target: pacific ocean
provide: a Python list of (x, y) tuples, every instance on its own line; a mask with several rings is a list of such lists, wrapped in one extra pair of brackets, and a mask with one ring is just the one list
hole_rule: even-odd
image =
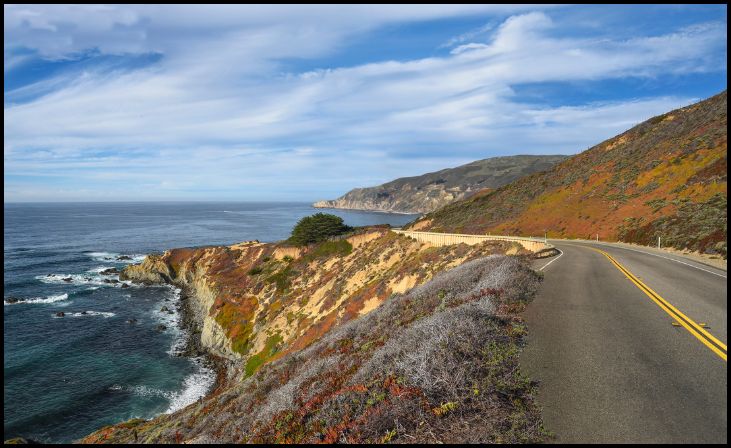
[(208, 391), (215, 376), (202, 360), (176, 356), (186, 336), (176, 325), (179, 317), (173, 306), (177, 291), (168, 287), (123, 286), (116, 274), (102, 271), (141, 261), (145, 254), (177, 247), (224, 245), (255, 239), (266, 242), (285, 239), (300, 218), (321, 211), (341, 216), (351, 226), (379, 224), (403, 225), (417, 216), (411, 215), (339, 210), (317, 210), (304, 203), (225, 202), (171, 203), (44, 203), (4, 204), (4, 438), (20, 436), (48, 443), (71, 442), (103, 426), (134, 418), (147, 418), (184, 407)]

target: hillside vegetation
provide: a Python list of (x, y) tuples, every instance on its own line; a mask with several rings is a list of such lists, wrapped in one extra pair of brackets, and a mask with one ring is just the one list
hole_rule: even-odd
[(152, 283), (170, 283), (186, 289), (202, 324), (201, 337), (203, 346), (212, 353), (242, 363), (247, 374), (251, 375), (264, 364), (289, 352), (305, 348), (336, 326), (373, 310), (393, 294), (403, 292), (430, 279), (437, 272), (481, 256), (510, 251), (514, 253), (522, 249), (509, 243), (493, 242), (472, 246), (465, 245), (434, 247), (391, 232), (384, 228), (365, 228), (340, 238), (302, 247), (250, 242), (229, 246), (171, 250), (162, 255), (149, 255), (142, 264), (127, 266), (119, 278)]
[(546, 170), (567, 157), (562, 155), (520, 155), (516, 156), (496, 157), (477, 161), (464, 165), (418, 176), (400, 178), (375, 187), (356, 188), (337, 199), (317, 202), (312, 206), (323, 208), (337, 208), (385, 211), (408, 213), (424, 213), (432, 211), (454, 201), (465, 198), (478, 191), (488, 188), (493, 189), (504, 185), (526, 175), (540, 171)]
[(660, 235), (663, 245), (726, 256), (727, 224), (727, 95), (725, 91), (709, 99), (650, 119), (631, 129), (562, 162), (545, 172), (532, 174), (495, 190), (487, 190), (426, 215), (411, 225), (413, 229), (460, 233), (538, 236), (547, 232), (549, 237), (570, 238), (593, 238), (597, 233), (600, 239), (654, 245)]
[(311, 216), (307, 216), (300, 219), (293, 229), (290, 238), (286, 241), (297, 246), (302, 246), (313, 243), (317, 243), (342, 234), (343, 234), (353, 229), (343, 223), (343, 219), (334, 215), (321, 213), (317, 213)]
[(127, 443), (138, 440), (143, 443), (334, 443), (423, 443), (494, 443), (539, 442), (547, 439), (533, 396), (535, 384), (519, 372), (518, 357), (526, 333), (524, 324), (516, 315), (534, 295), (540, 278), (521, 258), (493, 255), (466, 262), (405, 293), (394, 294), (383, 305), (328, 332), (301, 351), (289, 351), (253, 372), (241, 364), (229, 376), (229, 380), (210, 396), (175, 413), (146, 421), (138, 419), (101, 429), (82, 440), (87, 443)]

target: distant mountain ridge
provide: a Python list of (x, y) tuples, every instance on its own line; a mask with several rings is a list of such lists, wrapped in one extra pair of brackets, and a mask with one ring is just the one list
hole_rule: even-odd
[(490, 158), (476, 161), (463, 165), (417, 176), (400, 178), (375, 187), (356, 188), (335, 200), (318, 201), (312, 205), (318, 208), (333, 208), (408, 213), (427, 213), (450, 203), (468, 197), (480, 190), (498, 188), (526, 175), (549, 169), (567, 157), (563, 155), (518, 155)]
[(727, 91), (705, 100), (652, 118), (619, 135), (565, 160), (548, 171), (527, 176), (493, 191), (488, 191), (448, 205), (409, 225), (412, 229), (474, 234), (545, 235), (566, 238), (593, 238), (598, 234), (600, 239), (655, 245), (659, 236), (663, 245), (726, 256), (727, 233)]

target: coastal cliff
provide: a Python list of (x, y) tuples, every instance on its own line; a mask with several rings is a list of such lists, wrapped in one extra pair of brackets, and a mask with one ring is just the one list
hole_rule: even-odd
[[(521, 434), (528, 440), (542, 440), (538, 414), (523, 378), (515, 377), (520, 332), (515, 334), (513, 313), (535, 292), (536, 276), (520, 259), (498, 254), (523, 252), (515, 244), (504, 242), (433, 247), (378, 227), (303, 248), (251, 242), (230, 246), (170, 250), (161, 255), (149, 255), (142, 264), (125, 268), (122, 277), (144, 283), (168, 283), (184, 288), (201, 324), (201, 344), (211, 353), (228, 359), (226, 375), (221, 376), (216, 390), (204, 399), (172, 414), (162, 415), (148, 421), (138, 419), (103, 428), (83, 439), (81, 443), (160, 442), (240, 442), (335, 441), (383, 441), (378, 419), (372, 428), (357, 437), (343, 426), (357, 423), (350, 411), (333, 409), (315, 420), (316, 408), (335, 405), (339, 393), (354, 393), (362, 402), (363, 419), (379, 406), (396, 405), (399, 412), (418, 413), (420, 419), (449, 427), (445, 433), (459, 431), (460, 419), (444, 401), (443, 391), (428, 391), (416, 375), (381, 372), (369, 374), (360, 370), (368, 365), (386, 366), (399, 356), (382, 354), (383, 347), (402, 347), (396, 336), (437, 316), (450, 322), (430, 323), (442, 329), (424, 336), (409, 335), (404, 344), (433, 343), (433, 356), (457, 356), (457, 347), (434, 340), (444, 330), (454, 335), (467, 330), (475, 345), (470, 353), (480, 357), (480, 348), (494, 338), (500, 343), (500, 367), (477, 360), (467, 363), (454, 359), (436, 362), (434, 367), (452, 373), (469, 365), (486, 372), (458, 375), (461, 379), (494, 382), (499, 372), (508, 395), (520, 396)], [(505, 408), (499, 394), (494, 395), (487, 383), (479, 400), (470, 386), (455, 386), (454, 394), (468, 392), (471, 397), (463, 406), (487, 422), (509, 421), (514, 410)], [(500, 440), (506, 435), (496, 427), (473, 440)], [(450, 440), (469, 440), (475, 434), (452, 435)], [(431, 349), (420, 348), (415, 351), (427, 357)], [(410, 430), (422, 431), (415, 421)], [(390, 356), (391, 361), (368, 358)], [(343, 332), (356, 331), (352, 337), (343, 336)], [(491, 316), (501, 314), (505, 317), (495, 320)]]
[(501, 187), (523, 176), (549, 169), (567, 157), (559, 155), (535, 156), (531, 155), (520, 155), (505, 157), (496, 157), (477, 161), (464, 165), (418, 176), (400, 178), (379, 186), (364, 188), (356, 188), (337, 199), (314, 202), (313, 207), (320, 208), (335, 208), (404, 213), (428, 213), (450, 203), (466, 198), (479, 191)]
[(232, 360), (241, 361), (250, 375), (263, 364), (289, 351), (304, 348), (335, 326), (369, 312), (393, 294), (402, 292), (431, 278), (434, 273), (476, 257), (493, 253), (519, 250), (507, 244), (494, 243), (478, 246), (451, 246), (435, 248), (392, 233), (385, 229), (373, 229), (336, 241), (329, 241), (307, 248), (300, 248), (255, 242), (248, 242), (230, 246), (170, 250), (161, 255), (150, 255), (140, 264), (126, 267), (119, 278), (153, 284), (168, 283), (184, 289), (190, 297), (196, 321), (201, 325), (201, 345), (213, 354)]

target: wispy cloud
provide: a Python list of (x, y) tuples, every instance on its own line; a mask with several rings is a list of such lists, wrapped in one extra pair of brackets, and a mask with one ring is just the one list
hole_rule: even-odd
[[(55, 7), (5, 7), (6, 64), (22, 64), (13, 60), (13, 45), (31, 48), (48, 58), (64, 58), (93, 47), (104, 53), (161, 53), (157, 63), (125, 71), (92, 69), (48, 79), (21, 88), (40, 95), (29, 101), (8, 104), (7, 98), (22, 96), (23, 90), (5, 92), (5, 200), (45, 198), (76, 199), (89, 194), (89, 189), (69, 186), (90, 183), (100, 192), (123, 191), (124, 198), (182, 198), (205, 193), (205, 198), (242, 199), (291, 196), (296, 199), (336, 195), (353, 186), (366, 185), (499, 154), (576, 152), (651, 116), (685, 104), (696, 98), (674, 95), (593, 102), (577, 107), (553, 107), (519, 101), (513, 87), (519, 84), (586, 81), (725, 70), (726, 22), (705, 22), (664, 33), (621, 40), (574, 36), (559, 32), (548, 13), (473, 6), (298, 8), (180, 7), (170, 10), (163, 6)], [(289, 59), (315, 59), (341, 51), (354, 36), (367, 35), (386, 25), (476, 14), (513, 14), (489, 29), (482, 27), (451, 39), (446, 55), (290, 72), (282, 62)], [(34, 178), (57, 178), (44, 186)], [(54, 193), (61, 183), (67, 193)]]
[[(491, 31), (495, 29), (496, 25), (493, 21), (462, 34), (452, 37), (438, 47), (441, 48), (451, 48), (462, 44), (466, 42), (472, 42), (479, 39)], [(480, 44), (471, 44), (475, 46)]]

